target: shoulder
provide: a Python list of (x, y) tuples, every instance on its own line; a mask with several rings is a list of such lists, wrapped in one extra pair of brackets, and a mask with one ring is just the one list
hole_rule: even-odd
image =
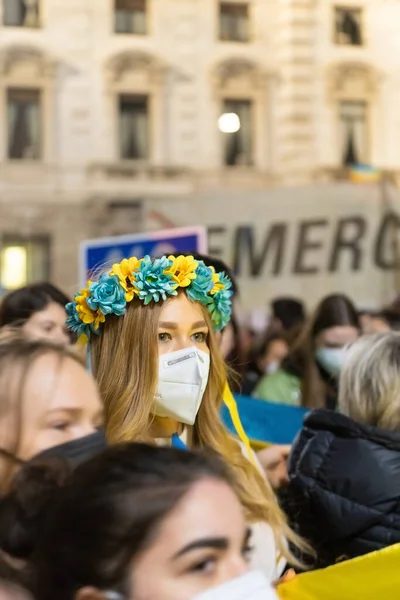
[(300, 404), (301, 388), (301, 382), (298, 377), (281, 369), (275, 373), (265, 376), (258, 385), (253, 395), (262, 399), (296, 405)]
[(286, 565), (285, 559), (280, 556), (276, 546), (274, 533), (270, 525), (262, 521), (251, 526), (252, 535), (251, 542), (253, 549), (251, 561), (251, 568), (255, 570), (261, 570), (270, 582), (277, 581), (281, 576)]
[[(400, 497), (400, 436), (361, 425), (343, 415), (324, 410), (312, 411), (306, 418), (303, 427), (294, 444), (288, 465), (290, 479), (308, 486), (321, 486), (326, 493), (329, 489), (342, 496), (351, 496), (353, 500), (358, 500), (358, 493), (362, 488), (364, 500), (368, 504), (368, 494), (375, 498), (375, 492), (379, 487), (381, 499), (384, 495)], [(369, 483), (365, 488), (362, 482)], [(372, 480), (374, 485), (369, 485)]]

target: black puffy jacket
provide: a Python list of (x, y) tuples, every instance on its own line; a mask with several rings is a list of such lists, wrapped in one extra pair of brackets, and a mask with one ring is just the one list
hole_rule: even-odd
[(400, 435), (372, 427), (361, 425), (343, 415), (325, 410), (315, 410), (305, 418), (304, 427), (294, 444), (289, 461), (289, 472), (290, 482), (287, 495), (287, 510), (292, 523), (300, 534), (310, 541), (317, 553), (317, 567), (324, 567), (343, 559), (358, 556), (400, 542)]

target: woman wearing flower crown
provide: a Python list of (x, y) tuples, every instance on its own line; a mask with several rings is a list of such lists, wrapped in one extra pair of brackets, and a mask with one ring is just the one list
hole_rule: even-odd
[(104, 404), (107, 437), (110, 443), (130, 441), (151, 441), (162, 444), (185, 445), (214, 450), (230, 464), (248, 520), (256, 524), (253, 537), (255, 566), (264, 570), (271, 580), (279, 576), (284, 564), (279, 555), (293, 561), (287, 540), (301, 547), (302, 543), (288, 527), (271, 489), (255, 465), (254, 461), (225, 429), (220, 418), (220, 409), (226, 387), (227, 378), (226, 367), (219, 351), (214, 332), (223, 329), (229, 321), (231, 313), (231, 283), (228, 277), (190, 256), (172, 256), (153, 259), (147, 256), (143, 259), (131, 258), (113, 266), (111, 273), (101, 275), (98, 282), (90, 282), (67, 307), (69, 328), (89, 341), (89, 352), (93, 372), (97, 380)]

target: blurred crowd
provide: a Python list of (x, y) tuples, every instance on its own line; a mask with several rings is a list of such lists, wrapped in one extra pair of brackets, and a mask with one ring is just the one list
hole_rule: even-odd
[[(222, 331), (212, 332), (201, 304), (183, 294), (156, 307), (133, 301), (123, 318), (114, 315), (93, 340), (90, 353), (77, 343), (77, 333), (67, 328), (65, 307), (71, 299), (48, 282), (23, 287), (4, 297), (0, 306), (0, 557), (0, 598), (103, 600), (226, 600), (280, 597), (280, 585), (302, 571), (319, 569), (400, 543), (400, 332), (400, 299), (374, 312), (360, 310), (346, 294), (324, 296), (309, 315), (301, 299), (278, 297), (266, 308), (268, 325), (262, 333), (240, 323), (237, 313), (240, 291), (227, 266), (208, 256), (195, 255), (195, 259), (232, 280), (232, 318)], [(309, 410), (293, 446), (270, 446), (256, 454), (227, 434), (219, 416), (226, 376), (231, 390), (240, 395)], [(163, 357), (176, 357), (175, 368), (191, 349), (187, 370), (175, 371), (175, 380), (162, 378)], [(174, 408), (155, 411), (153, 388), (161, 395), (161, 383)], [(193, 415), (188, 417), (186, 402), (193, 403)]]

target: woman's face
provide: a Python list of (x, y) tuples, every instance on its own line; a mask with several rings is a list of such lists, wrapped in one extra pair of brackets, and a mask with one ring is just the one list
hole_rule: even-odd
[(42, 339), (57, 343), (64, 345), (70, 344), (70, 340), (65, 323), (66, 315), (64, 308), (55, 302), (50, 302), (44, 309), (33, 314), (23, 326), (24, 332), (30, 337), (34, 339)]
[(151, 544), (133, 563), (131, 575), (131, 588), (134, 592), (134, 600), (190, 600), (193, 596), (239, 576), (247, 571), (250, 552), (249, 545), (249, 531), (246, 525), (241, 505), (231, 488), (226, 483), (214, 479), (208, 478), (200, 481), (193, 486), (176, 507), (161, 523)]
[(335, 349), (342, 348), (354, 342), (359, 337), (359, 333), (358, 329), (352, 326), (336, 326), (324, 330), (320, 332), (315, 341), (316, 349), (327, 348), (331, 348)]
[(184, 292), (175, 298), (168, 300), (163, 306), (160, 315), (158, 327), (158, 342), (159, 354), (163, 354), (176, 351), (193, 346), (196, 347), (204, 352), (209, 353), (208, 343), (209, 329), (204, 317), (203, 311), (201, 305), (197, 302), (190, 302)]
[(35, 455), (51, 447), (83, 437), (92, 433), (102, 424), (102, 408), (96, 384), (92, 378), (79, 363), (69, 357), (61, 359), (56, 354), (47, 354), (37, 359), (27, 374), (23, 390), (22, 405), (20, 442), (17, 454), (21, 459), (30, 459)]
[(282, 362), (287, 356), (289, 352), (289, 347), (287, 343), (284, 339), (275, 339), (270, 342), (268, 347), (265, 353), (260, 362), (260, 366), (266, 373), (271, 372), (279, 368)]

